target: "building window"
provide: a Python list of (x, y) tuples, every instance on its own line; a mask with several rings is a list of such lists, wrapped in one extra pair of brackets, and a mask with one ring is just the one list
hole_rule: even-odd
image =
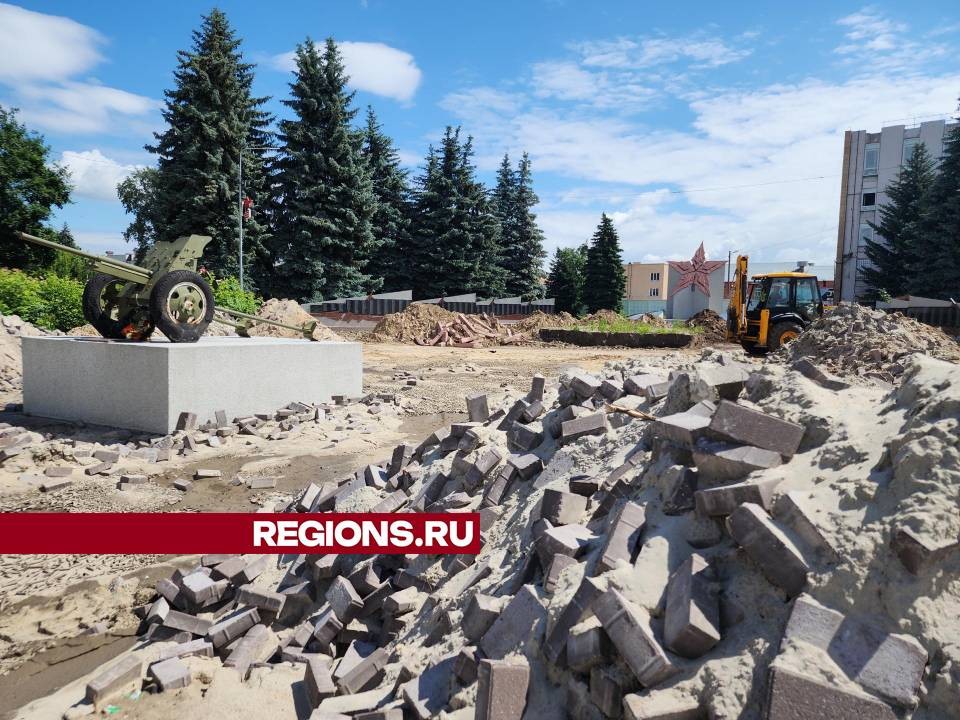
[(864, 175), (877, 175), (879, 163), (879, 154), (880, 148), (878, 143), (866, 145), (864, 160)]
[(652, 297), (658, 297), (659, 295), (659, 288), (651, 288), (649, 291), (649, 296)]
[(650, 276), (650, 280), (653, 281), (659, 281), (660, 279), (660, 273), (658, 272), (651, 272)]
[(876, 204), (876, 192), (865, 192), (862, 196), (862, 208), (873, 208)]
[(865, 247), (868, 242), (873, 240), (873, 230), (869, 224), (861, 224), (859, 227), (859, 238), (858, 247), (862, 249)]
[(912, 156), (914, 149), (920, 142), (920, 138), (911, 138), (903, 140), (903, 152), (901, 164), (906, 165)]

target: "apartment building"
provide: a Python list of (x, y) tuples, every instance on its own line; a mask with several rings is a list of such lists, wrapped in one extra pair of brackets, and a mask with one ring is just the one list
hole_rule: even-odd
[(871, 133), (865, 130), (846, 131), (844, 138), (838, 236), (834, 273), (834, 287), (836, 299), (842, 301), (853, 301), (865, 295), (868, 289), (860, 276), (860, 269), (869, 262), (865, 253), (866, 242), (873, 238), (874, 232), (868, 223), (878, 223), (878, 208), (888, 200), (885, 190), (897, 177), (901, 167), (909, 158), (915, 145), (922, 142), (932, 157), (937, 160), (942, 156), (944, 136), (958, 125), (944, 120), (933, 120), (913, 126), (895, 125), (882, 128), (880, 132)]
[(624, 300), (624, 312), (629, 315), (645, 312), (663, 312), (666, 304), (667, 294), (668, 264), (664, 262), (652, 263), (642, 263), (632, 262), (624, 264), (624, 269), (626, 276), (626, 286)]

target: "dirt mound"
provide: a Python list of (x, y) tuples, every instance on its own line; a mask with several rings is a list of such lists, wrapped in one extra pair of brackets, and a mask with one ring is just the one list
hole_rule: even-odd
[(15, 315), (0, 315), (0, 395), (20, 392), (22, 385), (22, 359), (20, 343), (20, 336), (41, 336), (51, 334), (45, 330), (37, 327)]
[[(257, 314), (260, 318), (297, 326), (316, 320), (293, 300), (274, 299), (267, 300)], [(269, 337), (299, 338), (303, 335), (297, 331), (264, 324), (255, 324), (249, 331), (250, 336)], [(328, 328), (318, 323), (313, 335), (315, 340), (332, 341), (342, 341), (341, 337)]]
[(910, 355), (923, 354), (952, 362), (960, 362), (960, 347), (956, 341), (938, 329), (898, 313), (891, 314), (854, 304), (840, 306), (814, 323), (795, 340), (770, 356), (775, 361), (791, 363), (801, 358), (806, 358), (844, 377), (867, 377), (893, 382), (904, 373), (905, 359)]
[(687, 320), (687, 326), (697, 328), (703, 328), (703, 332), (700, 336), (704, 342), (722, 342), (726, 341), (726, 321), (717, 313), (709, 309), (705, 309), (697, 313)]
[(615, 323), (620, 321), (624, 318), (620, 314), (614, 311), (606, 309), (601, 309), (594, 313), (586, 315), (583, 319), (584, 322), (598, 322)]
[(561, 312), (557, 314), (547, 314), (540, 311), (536, 311), (511, 326), (514, 331), (535, 334), (541, 329), (546, 328), (558, 328), (571, 327), (578, 321), (574, 316), (566, 312)]
[(91, 324), (87, 323), (73, 328), (66, 333), (68, 336), (85, 337), (99, 337), (99, 333)]
[(432, 331), (438, 322), (449, 323), (456, 319), (456, 314), (446, 310), (438, 305), (426, 303), (409, 304), (402, 312), (386, 315), (380, 320), (371, 333), (368, 339), (374, 342), (389, 342), (393, 341), (410, 343)]

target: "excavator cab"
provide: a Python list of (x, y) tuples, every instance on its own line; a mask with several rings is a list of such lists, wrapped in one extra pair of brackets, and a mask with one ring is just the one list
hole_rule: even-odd
[(738, 260), (733, 294), (728, 311), (728, 340), (739, 342), (748, 350), (775, 350), (796, 338), (812, 322), (823, 315), (823, 305), (815, 275), (801, 272), (782, 272), (756, 275), (747, 283), (747, 258), (741, 256)]

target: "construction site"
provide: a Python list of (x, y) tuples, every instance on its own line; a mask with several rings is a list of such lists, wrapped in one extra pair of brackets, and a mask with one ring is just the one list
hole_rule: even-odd
[(740, 3), (402, 2), (168, 3), (148, 14), (138, 3), (0, 0), (0, 720), (960, 720), (960, 79), (948, 61), (960, 51), (956, 3)]
[[(362, 343), (363, 392), (319, 403), (302, 399), (243, 418), (178, 408), (177, 429), (164, 434), (55, 420), (23, 412), (21, 342), (50, 339), (83, 345), (90, 327), (60, 338), (6, 315), (0, 336), (0, 509), (4, 512), (410, 512), (479, 513), (483, 549), (476, 555), (215, 555), (198, 546), (196, 555), (7, 555), (0, 558), (0, 716), (13, 718), (172, 717), (379, 718), (617, 718), (639, 719), (957, 718), (960, 705), (960, 450), (960, 350), (955, 339), (909, 318), (849, 304), (831, 310), (777, 352), (753, 355), (706, 332), (682, 349), (579, 347), (540, 340), (540, 331), (566, 319), (541, 315), (503, 329), (493, 319), (415, 304), (349, 339), (319, 325), (315, 346)], [(297, 304), (270, 301), (263, 316), (295, 326), (310, 318)], [(256, 335), (299, 337), (295, 331), (253, 323), (244, 333)], [(232, 329), (213, 323), (207, 334), (228, 336)]]

